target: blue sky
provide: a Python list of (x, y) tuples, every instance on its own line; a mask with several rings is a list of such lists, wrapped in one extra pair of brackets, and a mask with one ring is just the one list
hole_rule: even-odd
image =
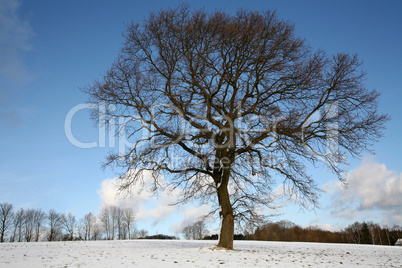
[[(89, 212), (98, 213), (100, 205), (125, 203), (134, 206), (138, 212), (138, 227), (147, 229), (152, 233), (173, 233), (207, 209), (190, 206), (170, 209), (165, 204), (173, 198), (162, 193), (158, 198), (143, 194), (124, 201), (111, 198), (113, 191), (110, 183), (114, 176), (112, 169), (101, 170), (100, 166), (110, 148), (77, 149), (66, 137), (64, 125), (67, 114), (74, 106), (87, 102), (87, 96), (78, 89), (99, 78), (110, 66), (117, 55), (123, 41), (121, 34), (124, 29), (124, 22), (141, 21), (150, 11), (178, 5), (179, 1), (30, 1), (0, 0), (0, 201), (14, 204), (16, 208), (42, 208), (45, 212), (52, 208), (60, 212), (75, 212), (79, 218)], [(392, 116), (382, 139), (373, 148), (376, 154), (350, 161), (349, 174), (350, 187), (346, 190), (339, 189), (334, 175), (321, 169), (312, 171), (318, 183), (326, 192), (320, 196), (321, 208), (314, 211), (301, 211), (290, 203), (288, 207), (282, 209), (280, 219), (287, 219), (304, 226), (315, 224), (329, 228), (340, 228), (356, 220), (370, 220), (389, 225), (402, 223), (402, 172), (401, 161), (402, 143), (400, 137), (402, 84), (402, 1), (394, 1), (198, 1), (185, 1), (195, 8), (220, 9), (233, 12), (238, 8), (247, 8), (252, 10), (275, 9), (280, 17), (295, 23), (297, 33), (308, 41), (313, 48), (326, 50), (330, 54), (341, 52), (357, 53), (364, 62), (363, 68), (367, 73), (366, 82), (367, 88), (375, 88), (382, 94), (379, 110)], [(98, 141), (98, 130), (90, 119), (88, 111), (82, 109), (73, 116), (72, 127), (73, 133), (78, 140), (85, 142)]]

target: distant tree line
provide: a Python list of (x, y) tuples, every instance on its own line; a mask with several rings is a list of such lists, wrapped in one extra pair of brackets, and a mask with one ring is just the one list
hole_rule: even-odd
[(98, 216), (92, 213), (85, 214), (80, 220), (73, 213), (60, 213), (52, 209), (47, 213), (39, 209), (22, 209), (15, 210), (13, 205), (9, 203), (0, 203), (0, 242), (26, 242), (49, 241), (84, 240), (100, 240), (104, 239), (109, 240), (117, 239), (119, 240), (143, 237), (148, 235), (147, 230), (137, 230), (135, 227), (135, 211), (131, 208), (122, 208), (114, 206), (104, 207)]
[(314, 242), (337, 243), (341, 243), (345, 242), (343, 239), (341, 232), (332, 232), (327, 230), (323, 230), (317, 227), (310, 227), (304, 228), (297, 225), (292, 222), (284, 220), (284, 221), (269, 223), (257, 228), (253, 234), (246, 234), (246, 238), (249, 239), (273, 241), (287, 241)]
[[(234, 240), (251, 240), (274, 241), (312, 242), (335, 243), (373, 244), (376, 245), (394, 245), (399, 238), (402, 238), (402, 227), (398, 225), (394, 225), (393, 227), (381, 226), (372, 222), (355, 222), (344, 229), (340, 231), (335, 232), (321, 229), (317, 227), (310, 227), (304, 228), (297, 225), (292, 222), (284, 220), (282, 221), (265, 224), (256, 228), (254, 232), (247, 232), (244, 234), (237, 234), (234, 236)], [(209, 236), (205, 236), (204, 239), (211, 240), (218, 240), (218, 234), (214, 234)]]
[[(73, 213), (60, 213), (52, 209), (46, 213), (39, 209), (21, 209), (15, 210), (13, 205), (8, 203), (0, 203), (0, 242), (27, 242), (81, 240), (121, 240), (137, 238), (148, 239), (178, 239), (177, 237), (160, 234), (150, 236), (145, 229), (137, 230), (135, 226), (135, 211), (131, 208), (122, 208), (114, 206), (103, 207), (98, 215), (87, 213), (79, 220)], [(292, 241), (303, 242), (344, 243), (386, 245), (394, 245), (398, 239), (402, 238), (402, 227), (396, 224), (392, 227), (384, 226), (371, 222), (356, 222), (339, 231), (333, 231), (323, 230), (317, 227), (301, 227), (289, 221), (284, 220), (261, 225), (254, 230), (234, 235), (234, 240)], [(208, 231), (204, 220), (199, 220), (194, 223), (184, 227), (182, 231), (184, 238), (198, 240), (202, 239), (211, 240), (218, 240), (218, 234), (207, 235)]]
[(156, 234), (158, 235), (153, 235), (149, 236), (149, 235), (143, 237), (139, 237), (139, 239), (154, 239), (171, 240), (177, 240), (179, 239), (175, 236), (171, 236), (162, 234)]
[(402, 227), (398, 225), (394, 225), (393, 227), (384, 226), (382, 227), (379, 225), (372, 222), (355, 222), (343, 230), (342, 233), (345, 242), (349, 243), (364, 244), (387, 245), (395, 245), (396, 241), (402, 237)]

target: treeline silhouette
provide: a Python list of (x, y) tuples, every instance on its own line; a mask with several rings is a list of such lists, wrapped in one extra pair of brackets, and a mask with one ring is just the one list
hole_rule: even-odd
[[(324, 230), (318, 227), (311, 227), (303, 228), (289, 221), (279, 221), (270, 223), (257, 227), (255, 231), (251, 233), (239, 234), (234, 235), (234, 240), (250, 240), (273, 241), (304, 242), (340, 243), (368, 244), (383, 245), (395, 245), (396, 241), (402, 237), (402, 227), (398, 225), (394, 225), (393, 227), (381, 226), (372, 222), (355, 222), (344, 229), (340, 231), (332, 231)], [(205, 240), (218, 240), (218, 234), (215, 234), (204, 237)]]
[(171, 236), (162, 234), (158, 234), (156, 235), (141, 237), (137, 238), (140, 239), (151, 239), (168, 240), (178, 240), (179, 238), (175, 236)]

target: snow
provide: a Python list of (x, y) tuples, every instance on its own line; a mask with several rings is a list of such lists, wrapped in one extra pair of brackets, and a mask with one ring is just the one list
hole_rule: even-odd
[(402, 247), (344, 244), (304, 243), (294, 242), (237, 241), (234, 242), (235, 250), (226, 250), (215, 248), (216, 241), (160, 240), (128, 240), (124, 241), (85, 241), (63, 242), (13, 243), (0, 243), (0, 267), (132, 267), (260, 267), (356, 267), (402, 267)]

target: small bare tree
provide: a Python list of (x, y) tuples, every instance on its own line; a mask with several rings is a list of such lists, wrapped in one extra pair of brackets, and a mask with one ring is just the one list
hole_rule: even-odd
[(48, 233), (47, 237), (48, 241), (57, 241), (61, 239), (62, 231), (62, 229), (63, 215), (57, 212), (53, 209), (51, 209), (48, 214), (47, 217), (48, 229)]
[(74, 238), (74, 234), (76, 230), (77, 226), (77, 222), (76, 217), (74, 214), (70, 213), (66, 214), (63, 214), (62, 217), (62, 223), (65, 230), (68, 234), (69, 235), (69, 239), (71, 242)]
[(97, 222), (97, 217), (92, 213), (87, 213), (81, 220), (81, 224), (84, 234), (84, 240), (91, 240), (91, 238), (93, 235), (94, 227)]
[(133, 209), (131, 208), (127, 208), (123, 209), (123, 221), (127, 229), (128, 236), (128, 240), (129, 239), (133, 238), (133, 234), (132, 234), (135, 229), (135, 213)]
[(199, 220), (193, 224), (193, 230), (194, 228), (193, 235), (193, 239), (198, 240), (199, 240), (203, 239), (207, 231), (206, 225), (204, 221), (203, 220)]
[(13, 232), (11, 238), (10, 236), (10, 241), (13, 242), (22, 242), (24, 239), (24, 233), (25, 217), (25, 213), (24, 209), (20, 208), (14, 215), (13, 222)]
[(123, 223), (122, 222), (121, 217), (120, 219), (121, 214), (116, 206), (110, 206), (102, 208), (99, 218), (102, 224), (106, 237), (107, 240), (113, 240), (115, 239), (116, 231), (118, 232), (118, 225)]
[(222, 222), (218, 246), (233, 249), (234, 221), (261, 221), (260, 208), (272, 204), (272, 187), (282, 183), (287, 194), (294, 196), (301, 204), (316, 203), (318, 190), (315, 182), (306, 171), (306, 162), (314, 164), (321, 161), (344, 182), (344, 165), (349, 156), (358, 156), (379, 138), (388, 116), (377, 113), (378, 92), (365, 88), (361, 63), (356, 56), (343, 53), (329, 57), (322, 51), (313, 51), (304, 40), (297, 36), (291, 23), (279, 19), (274, 12), (253, 12), (240, 9), (234, 16), (223, 12), (191, 11), (187, 5), (150, 14), (141, 24), (129, 23), (125, 32), (125, 43), (118, 58), (102, 79), (83, 89), (90, 95), (93, 103), (101, 102), (112, 105), (113, 109), (99, 109), (99, 115), (125, 119), (120, 129), (127, 131), (134, 145), (125, 152), (112, 153), (105, 164), (124, 168), (120, 190), (130, 190), (133, 185), (143, 182), (145, 172), (151, 172), (156, 191), (161, 183), (161, 173), (169, 184), (184, 191), (179, 203), (194, 199), (213, 202)]
[(108, 207), (103, 207), (99, 216), (99, 219), (100, 221), (107, 240), (111, 240), (112, 238), (112, 231), (110, 213), (110, 208)]
[(38, 242), (41, 234), (43, 230), (43, 225), (44, 221), (46, 218), (46, 214), (42, 211), (39, 209), (29, 209), (25, 211), (24, 216), (24, 234), (26, 242), (31, 242), (33, 241)]
[(46, 215), (41, 209), (37, 209), (34, 214), (35, 230), (34, 242), (38, 242), (42, 233), (43, 232), (45, 231), (44, 224), (45, 218), (46, 220)]
[(97, 221), (94, 225), (92, 230), (92, 234), (91, 239), (97, 241), (95, 240), (100, 240), (102, 238), (103, 230), (100, 222)]
[(193, 235), (192, 237), (193, 233), (192, 226), (190, 225), (186, 226), (185, 226), (182, 231), (184, 238), (184, 239), (188, 240), (192, 239)]
[(119, 207), (112, 207), (112, 221), (115, 229), (117, 233), (117, 239), (119, 240), (124, 239), (125, 233), (124, 216), (124, 210)]
[(344, 233), (346, 236), (347, 241), (350, 243), (361, 244), (362, 240), (362, 235), (363, 237), (362, 231), (363, 227), (362, 223), (356, 222), (354, 222), (354, 223), (345, 228)]
[(205, 222), (203, 221), (205, 220), (199, 220), (193, 224), (187, 226), (183, 228), (182, 232), (185, 239), (189, 240), (190, 239), (199, 240), (203, 239), (207, 231)]
[(35, 211), (33, 209), (29, 209), (25, 211), (24, 216), (24, 237), (26, 242), (30, 242), (33, 240), (35, 227), (34, 216)]
[(7, 231), (12, 227), (13, 215), (13, 205), (8, 203), (0, 203), (0, 241), (1, 243), (4, 242), (4, 239)]
[(144, 229), (140, 229), (138, 232), (138, 238), (144, 238), (149, 235), (149, 232), (148, 231)]

